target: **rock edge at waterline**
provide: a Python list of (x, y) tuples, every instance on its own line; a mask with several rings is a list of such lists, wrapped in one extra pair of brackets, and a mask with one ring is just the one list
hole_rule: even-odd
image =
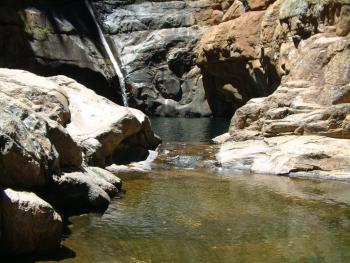
[[(159, 144), (160, 140), (152, 131), (148, 118), (139, 111), (119, 106), (89, 90), (75, 81), (64, 76), (44, 78), (22, 70), (0, 69), (0, 196), (0, 252), (13, 254), (46, 253), (59, 248), (63, 226), (62, 219), (57, 211), (92, 209), (105, 209), (113, 196), (121, 190), (121, 181), (113, 174), (104, 169), (106, 165), (110, 165), (119, 160), (119, 155), (125, 153), (125, 149), (145, 154)], [(145, 157), (133, 155), (129, 159)]]
[(286, 56), (281, 58), (287, 71), (282, 79), (281, 84), (273, 94), (267, 97), (251, 99), (247, 104), (237, 110), (232, 119), (230, 128), (228, 133), (213, 140), (222, 144), (217, 157), (222, 166), (228, 169), (249, 171), (253, 173), (270, 174), (329, 179), (350, 181), (350, 44), (350, 35), (345, 33), (339, 34), (337, 26), (325, 26), (323, 32), (312, 35), (296, 44), (292, 42), (292, 38), (296, 32), (286, 32), (290, 42), (282, 44)]

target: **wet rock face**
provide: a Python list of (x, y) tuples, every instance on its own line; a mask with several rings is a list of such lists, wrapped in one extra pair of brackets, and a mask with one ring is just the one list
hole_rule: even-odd
[(97, 2), (96, 7), (99, 12), (104, 29), (108, 32), (121, 62), (131, 94), (131, 104), (149, 114), (167, 116), (208, 116), (212, 114), (204, 94), (202, 78), (200, 72), (195, 66), (196, 55), (194, 51), (196, 44), (200, 39), (208, 26), (221, 22), (223, 14), (221, 5), (206, 1), (190, 1), (192, 2), (176, 1), (150, 2), (146, 1), (125, 5), (120, 5), (105, 7), (105, 1)]

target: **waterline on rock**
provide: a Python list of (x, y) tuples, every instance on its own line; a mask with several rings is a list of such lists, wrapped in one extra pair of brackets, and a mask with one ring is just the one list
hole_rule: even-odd
[(114, 70), (118, 77), (123, 101), (123, 105), (128, 108), (128, 101), (126, 93), (126, 90), (125, 79), (122, 72), (120, 67), (111, 49), (108, 44), (103, 32), (97, 21), (95, 17), (94, 12), (90, 4), (89, 0), (85, 0), (85, 3), (87, 8), (90, 13), (93, 20), (96, 25), (98, 32), (100, 38), (104, 47), (111, 62)]

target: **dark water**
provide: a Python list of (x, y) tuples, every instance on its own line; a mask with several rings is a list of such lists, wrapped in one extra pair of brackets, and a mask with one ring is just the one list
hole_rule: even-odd
[(156, 125), (159, 134), (171, 132), (160, 150), (160, 154), (154, 165), (153, 171), (145, 174), (125, 174), (121, 176), (124, 181), (125, 195), (113, 201), (104, 215), (90, 214), (71, 218), (71, 235), (62, 243), (76, 253), (76, 257), (64, 260), (68, 262), (118, 262), (125, 263), (140, 262), (208, 263), (257, 262), (311, 262), (350, 262), (350, 185), (337, 182), (325, 182), (290, 179), (285, 177), (225, 173), (215, 168), (215, 161), (212, 156), (216, 149), (214, 146), (192, 143), (175, 143), (177, 133), (181, 140), (192, 138), (198, 142), (209, 140), (198, 131), (205, 130), (209, 134), (218, 127), (207, 128), (207, 119), (201, 125), (188, 122), (189, 128), (182, 122), (180, 128), (187, 132), (191, 130), (197, 131), (197, 136), (181, 134), (175, 127), (168, 129), (159, 118)]
[(153, 129), (155, 130), (158, 135), (162, 138), (163, 142), (172, 142), (201, 143), (206, 143), (210, 142), (212, 138), (224, 133), (228, 130), (230, 119), (220, 118), (164, 118), (161, 117), (157, 118), (152, 118), (151, 120)]

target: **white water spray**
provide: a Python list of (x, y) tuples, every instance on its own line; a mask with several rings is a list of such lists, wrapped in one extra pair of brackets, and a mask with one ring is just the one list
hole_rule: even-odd
[(111, 62), (114, 70), (118, 77), (121, 90), (122, 100), (123, 98), (123, 103), (125, 107), (128, 107), (128, 102), (126, 92), (125, 80), (122, 72), (117, 60), (116, 60), (112, 51), (108, 44), (103, 32), (98, 23), (96, 19), (92, 8), (90, 4), (89, 0), (85, 0), (85, 3), (92, 17), (94, 22), (96, 25), (98, 32), (100, 38), (104, 47)]

